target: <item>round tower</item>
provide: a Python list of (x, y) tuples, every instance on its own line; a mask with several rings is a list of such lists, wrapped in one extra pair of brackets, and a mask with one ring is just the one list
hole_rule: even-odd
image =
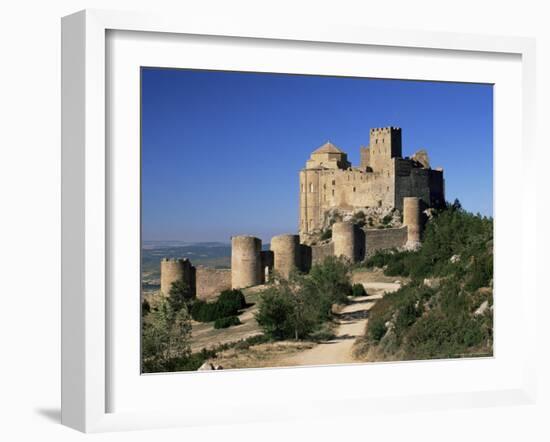
[(301, 262), (300, 257), (300, 241), (298, 235), (288, 234), (279, 235), (272, 238), (270, 246), (274, 256), (274, 270), (282, 277), (287, 279), (292, 271), (300, 267)]
[(232, 288), (243, 288), (258, 285), (262, 283), (261, 260), (261, 239), (251, 236), (233, 236), (232, 240), (231, 265), (231, 272)]
[(353, 263), (356, 262), (358, 257), (357, 248), (358, 237), (357, 232), (357, 228), (352, 222), (337, 222), (332, 225), (332, 239), (334, 246), (334, 255), (337, 257), (343, 257), (349, 260)]
[(160, 271), (161, 269), (161, 291), (164, 295), (168, 295), (172, 286), (172, 283), (178, 281), (182, 281), (189, 285), (189, 289), (193, 289), (193, 284), (192, 265), (188, 259), (174, 258), (163, 258), (161, 261)]
[(418, 247), (420, 243), (422, 230), (421, 215), (421, 200), (417, 197), (405, 197), (403, 200), (403, 225), (407, 227), (407, 247), (412, 248)]

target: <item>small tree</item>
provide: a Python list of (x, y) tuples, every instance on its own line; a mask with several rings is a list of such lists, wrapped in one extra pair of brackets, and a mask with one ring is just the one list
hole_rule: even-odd
[[(331, 317), (331, 309), (334, 299), (341, 299), (336, 293), (344, 292), (349, 293), (350, 286), (345, 284), (341, 286), (330, 279), (334, 277), (341, 278), (339, 272), (323, 268), (317, 270), (316, 279), (312, 279), (310, 275), (302, 275), (298, 273), (292, 273), (288, 279), (277, 279), (262, 295), (256, 319), (266, 335), (274, 339), (294, 338), (295, 340), (306, 338), (321, 327), (321, 325)], [(342, 296), (347, 300), (346, 294)]]
[(321, 306), (320, 313), (326, 317), (330, 317), (333, 304), (348, 302), (347, 296), (351, 294), (351, 279), (348, 262), (341, 258), (329, 256), (320, 264), (314, 265), (309, 273), (309, 277), (305, 279), (305, 289), (310, 293), (310, 297), (317, 298)]
[(293, 330), (292, 324), (290, 319), (292, 315), (293, 305), (291, 298), (291, 294), (287, 292), (285, 287), (273, 285), (263, 292), (258, 312), (256, 314), (256, 319), (266, 335), (274, 339), (284, 339), (288, 337), (292, 334)]
[(175, 311), (169, 301), (162, 299), (156, 309), (151, 309), (142, 322), (142, 358), (144, 367), (146, 371), (164, 371), (163, 369), (170, 360), (176, 358), (188, 358), (191, 353), (190, 343), (191, 333), (191, 324), (186, 305)]
[(189, 285), (185, 282), (181, 280), (176, 281), (172, 282), (168, 298), (168, 302), (173, 311), (178, 311), (184, 307), (189, 305), (194, 298), (194, 294), (191, 289)]

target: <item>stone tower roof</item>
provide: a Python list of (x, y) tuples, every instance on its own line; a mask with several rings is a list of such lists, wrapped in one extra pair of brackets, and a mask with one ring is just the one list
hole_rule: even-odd
[(327, 142), (314, 151), (313, 154), (324, 153), (346, 153), (340, 149), (329, 141), (327, 141)]

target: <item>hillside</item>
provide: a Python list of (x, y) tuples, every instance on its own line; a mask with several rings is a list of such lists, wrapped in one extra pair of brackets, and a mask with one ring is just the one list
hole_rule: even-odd
[(399, 290), (384, 297), (371, 310), (365, 336), (356, 345), (356, 356), (364, 361), (446, 358), (481, 356), (491, 356), (493, 351), (493, 220), (469, 213), (462, 209), (459, 202), (434, 213), (426, 228), (422, 248), (415, 252), (388, 251), (377, 254), (367, 261), (366, 266), (382, 268), (386, 276), (410, 278), (410, 282)]

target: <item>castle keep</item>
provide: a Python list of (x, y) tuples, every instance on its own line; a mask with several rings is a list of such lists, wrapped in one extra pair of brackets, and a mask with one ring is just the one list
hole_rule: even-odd
[(360, 148), (360, 165), (354, 168), (347, 158), (347, 154), (328, 141), (312, 153), (304, 168), (300, 172), (300, 209), (299, 230), (301, 234), (322, 230), (326, 223), (326, 214), (331, 209), (337, 208), (344, 212), (351, 212), (356, 209), (378, 207), (403, 209), (403, 198), (408, 197), (418, 197), (426, 207), (438, 207), (444, 203), (444, 182), (442, 169), (431, 169), (427, 153), (423, 150), (418, 152), (410, 158), (402, 158), (402, 133), (399, 127), (371, 128), (369, 146)]

